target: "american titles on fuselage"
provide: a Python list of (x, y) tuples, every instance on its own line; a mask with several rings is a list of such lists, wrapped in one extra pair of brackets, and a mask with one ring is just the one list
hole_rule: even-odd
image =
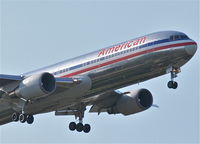
[(113, 54), (111, 53), (117, 52), (121, 50), (128, 49), (126, 48), (131, 48), (140, 44), (146, 43), (145, 42), (147, 38), (145, 37), (140, 38), (135, 40), (133, 40), (123, 43), (119, 44), (109, 48), (105, 49), (104, 49), (101, 51), (100, 52), (98, 55), (98, 57), (103, 56), (109, 54)]
[[(132, 52), (136, 52), (138, 50), (151, 46), (155, 46), (160, 44), (164, 44), (170, 42), (178, 40), (185, 40), (190, 39), (185, 35), (182, 34), (178, 35), (171, 35), (170, 37), (162, 39), (156, 40), (149, 42), (147, 42), (147, 36), (136, 39), (120, 43), (121, 44), (114, 45), (107, 48), (105, 48), (99, 52), (96, 59), (92, 60), (76, 65), (66, 68), (64, 68), (55, 72), (51, 73), (54, 75), (60, 75), (64, 73), (78, 69), (82, 67), (83, 67), (95, 64), (100, 63), (105, 60), (110, 59), (114, 57)], [(64, 77), (68, 76), (72, 76), (73, 75), (69, 74)]]

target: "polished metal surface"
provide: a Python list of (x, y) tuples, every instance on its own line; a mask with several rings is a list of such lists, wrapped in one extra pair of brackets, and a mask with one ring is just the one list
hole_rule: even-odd
[[(145, 48), (139, 49), (140, 44), (134, 47), (139, 47), (131, 51), (127, 51), (127, 53), (115, 54), (118, 52), (113, 52), (112, 55), (116, 55), (110, 58), (89, 65), (85, 65), (79, 68), (68, 71), (62, 71), (71, 67), (83, 64), (83, 63), (103, 57), (98, 55), (103, 49), (84, 55), (80, 56), (76, 58), (68, 60), (37, 70), (27, 73), (21, 75), (25, 78), (39, 73), (48, 72), (54, 74), (58, 71), (61, 72), (53, 76), (58, 77), (66, 77), (68, 76), (76, 79), (82, 77), (88, 79), (81, 85), (76, 85), (70, 88), (57, 87), (54, 93), (38, 100), (32, 103), (27, 104), (24, 108), (25, 112), (33, 114), (36, 114), (54, 111), (58, 109), (66, 108), (77, 104), (84, 101), (85, 99), (93, 97), (99, 94), (114, 90), (130, 85), (134, 84), (160, 76), (166, 74), (167, 68), (171, 66), (179, 68), (183, 65), (190, 60), (197, 50), (197, 46), (194, 41), (188, 38), (174, 41), (169, 41), (155, 45), (149, 44), (159, 40), (163, 40), (170, 39), (170, 36), (177, 35), (186, 35), (180, 32), (174, 31), (164, 31), (151, 34), (144, 36), (146, 39), (143, 45), (147, 44)], [(1, 111), (1, 104), (4, 101), (0, 101), (0, 124), (6, 122), (10, 122), (7, 118), (12, 112), (10, 111), (21, 111), (24, 102), (19, 99), (10, 99), (11, 107), (7, 107), (7, 113), (5, 109)], [(126, 41), (126, 42), (118, 44), (105, 48), (106, 49), (123, 44), (130, 41)], [(9, 85), (3, 85), (0, 89), (5, 90), (5, 88), (8, 89)], [(142, 38), (142, 37), (130, 40), (133, 41)], [(6, 113), (6, 116), (3, 116), (2, 113)], [(18, 83), (11, 87), (16, 87)], [(7, 120), (3, 121), (4, 117)], [(79, 74), (76, 74), (78, 70)], [(87, 86), (89, 83), (89, 87)]]

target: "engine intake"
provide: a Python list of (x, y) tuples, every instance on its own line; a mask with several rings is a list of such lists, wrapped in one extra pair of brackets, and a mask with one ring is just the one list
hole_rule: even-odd
[(55, 89), (55, 79), (53, 75), (49, 73), (43, 73), (41, 77), (41, 83), (40, 81), (41, 87), (45, 93), (48, 93), (46, 94), (53, 92)]
[(15, 94), (19, 97), (21, 97), (25, 99), (34, 99), (42, 97), (50, 94), (54, 92), (56, 88), (56, 82), (54, 76), (51, 74), (46, 72), (44, 73), (38, 74), (30, 76), (25, 79), (20, 83), (18, 88), (15, 90)]
[(140, 89), (142, 90), (139, 90), (137, 98), (138, 104), (143, 108), (149, 109), (147, 108), (151, 107), (152, 103), (153, 103), (153, 99), (152, 95), (149, 90), (145, 89)]
[(138, 89), (140, 90), (132, 91), (131, 91), (127, 94), (121, 96), (121, 97), (114, 106), (110, 109), (108, 111), (109, 114), (115, 114), (120, 113), (124, 115), (128, 115), (140, 112), (145, 110), (149, 108), (150, 108), (153, 103), (153, 99), (152, 95), (150, 91), (146, 89)]

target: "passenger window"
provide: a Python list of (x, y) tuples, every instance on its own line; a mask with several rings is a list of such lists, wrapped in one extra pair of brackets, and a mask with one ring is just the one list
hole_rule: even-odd
[(102, 57), (101, 59), (100, 57), (100, 61), (104, 60), (105, 58), (106, 57)]

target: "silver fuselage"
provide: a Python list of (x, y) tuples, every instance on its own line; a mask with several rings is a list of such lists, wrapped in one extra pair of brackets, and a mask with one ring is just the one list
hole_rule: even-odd
[[(182, 33), (174, 31), (165, 31), (147, 35), (118, 44), (84, 55), (49, 66), (38, 70), (23, 74), (22, 75), (26, 77), (39, 73), (46, 72), (52, 73), (56, 77), (75, 77), (87, 75), (92, 81), (92, 86), (90, 90), (86, 92), (82, 93), (77, 92), (77, 89), (65, 90), (67, 89), (57, 89), (54, 93), (31, 104), (26, 106), (25, 110), (32, 114), (36, 114), (48, 112), (57, 110), (78, 103), (87, 99), (105, 92), (114, 90), (134, 84), (160, 76), (166, 74), (166, 69), (172, 66), (179, 68), (191, 59), (197, 47), (196, 43), (192, 40), (186, 37), (171, 40), (169, 36), (176, 35), (186, 35)], [(17, 106), (20, 100), (17, 100), (12, 103), (15, 105), (17, 111), (20, 110), (20, 106)], [(6, 111), (11, 114), (13, 110)], [(1, 109), (0, 111), (0, 118), (1, 116)]]

